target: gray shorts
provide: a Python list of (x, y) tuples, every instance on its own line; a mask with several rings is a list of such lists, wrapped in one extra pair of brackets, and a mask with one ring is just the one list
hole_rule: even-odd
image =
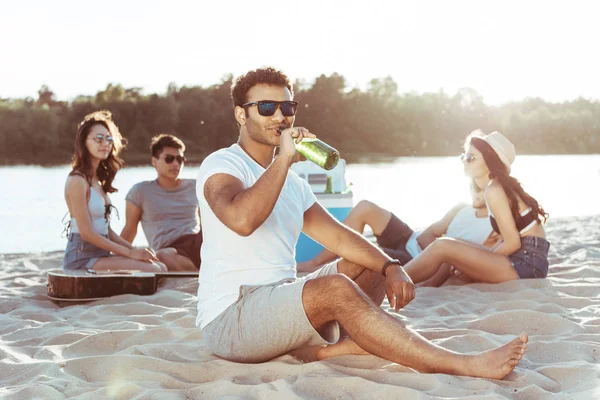
[(241, 285), (239, 299), (219, 315), (202, 330), (205, 339), (212, 352), (219, 357), (235, 362), (254, 363), (267, 361), (301, 347), (336, 343), (341, 335), (338, 321), (332, 321), (318, 331), (312, 326), (303, 308), (302, 295), (304, 284), (309, 280), (324, 276), (337, 274), (337, 260), (304, 277), (285, 280), (266, 285), (256, 286)]

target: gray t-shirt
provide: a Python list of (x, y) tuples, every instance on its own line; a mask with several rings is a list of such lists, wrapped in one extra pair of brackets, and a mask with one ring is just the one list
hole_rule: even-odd
[(132, 187), (126, 196), (126, 200), (142, 209), (141, 222), (144, 233), (150, 246), (155, 249), (160, 249), (166, 247), (180, 237), (187, 234), (194, 234), (200, 232), (200, 221), (198, 213), (199, 207), (195, 191), (196, 179), (182, 179), (177, 189), (169, 190), (160, 187), (156, 180), (139, 182)]

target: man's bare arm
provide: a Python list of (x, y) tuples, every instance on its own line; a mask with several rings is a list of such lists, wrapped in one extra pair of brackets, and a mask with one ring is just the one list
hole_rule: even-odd
[(415, 298), (414, 284), (401, 266), (388, 263), (393, 260), (377, 247), (357, 232), (336, 221), (320, 204), (316, 203), (304, 213), (304, 223), (303, 232), (347, 260), (378, 273), (382, 273), (384, 265), (388, 266), (385, 272), (386, 279), (385, 283), (386, 287), (385, 291), (391, 306), (397, 311)]
[(219, 220), (229, 228), (242, 236), (248, 236), (261, 226), (273, 210), (285, 182), (289, 168), (293, 161), (293, 158), (278, 156), (257, 181), (250, 188), (245, 188), (242, 182), (237, 178), (229, 174), (219, 173), (209, 177), (204, 186), (204, 194), (208, 204)]
[(336, 254), (350, 261), (377, 272), (381, 272), (382, 265), (392, 259), (363, 236), (334, 219), (319, 203), (314, 203), (304, 214), (304, 221), (303, 232)]
[(136, 236), (139, 222), (141, 219), (142, 209), (134, 204), (130, 201), (126, 201), (126, 222), (121, 232), (120, 237), (126, 241), (132, 243)]

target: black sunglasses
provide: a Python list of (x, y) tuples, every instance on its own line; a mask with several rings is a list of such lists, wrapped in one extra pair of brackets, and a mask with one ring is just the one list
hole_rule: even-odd
[(475, 160), (475, 156), (471, 153), (464, 153), (460, 155), (461, 162), (462, 161), (463, 161), (467, 163), (470, 163)]
[(181, 166), (186, 160), (187, 159), (183, 156), (179, 155), (176, 156), (168, 154), (169, 155), (165, 155), (164, 159), (167, 164), (170, 164), (176, 159)]
[(280, 108), (283, 116), (288, 117), (294, 116), (296, 112), (297, 107), (299, 103), (295, 101), (282, 101), (262, 100), (264, 101), (252, 102), (243, 104), (242, 107), (245, 108), (250, 107), (256, 105), (258, 109), (258, 113), (262, 116), (273, 116), (276, 112), (278, 108)]

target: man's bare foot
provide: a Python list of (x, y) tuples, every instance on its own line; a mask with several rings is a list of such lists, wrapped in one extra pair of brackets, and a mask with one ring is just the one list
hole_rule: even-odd
[[(463, 356), (465, 362), (463, 366), (457, 366), (457, 369), (451, 372), (457, 375), (469, 376), (494, 379), (502, 379), (512, 372), (522, 358), (527, 346), (528, 338), (527, 334), (523, 333), (521, 335), (502, 347), (472, 356)], [(335, 344), (319, 349), (316, 354), (317, 360), (321, 360), (331, 357), (341, 355), (366, 355), (371, 354), (359, 346), (351, 339), (347, 338)], [(436, 372), (435, 368), (427, 372)]]
[(523, 356), (527, 347), (528, 337), (526, 333), (522, 333), (521, 335), (502, 347), (482, 353), (473, 357), (468, 363), (465, 373), (457, 373), (460, 375), (496, 379), (502, 379), (512, 372)]
[(341, 355), (366, 355), (371, 354), (360, 347), (350, 338), (346, 338), (336, 344), (327, 346), (319, 349), (316, 355), (318, 360), (322, 360), (331, 357)]

